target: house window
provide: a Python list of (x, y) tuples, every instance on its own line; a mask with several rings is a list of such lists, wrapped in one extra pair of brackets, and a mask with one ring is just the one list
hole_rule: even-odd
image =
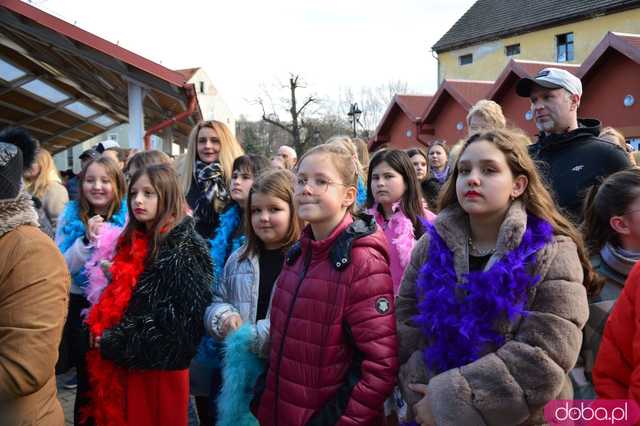
[(464, 65), (471, 64), (473, 61), (473, 55), (471, 54), (467, 54), (459, 56), (459, 63), (460, 65)]
[(199, 84), (200, 93), (204, 94), (205, 90), (205, 85), (203, 81), (200, 81)]
[(519, 44), (514, 44), (506, 46), (506, 52), (505, 50), (506, 56), (514, 56), (520, 54), (520, 44), (518, 43)]
[(116, 133), (111, 133), (107, 135), (107, 140), (109, 140), (117, 142), (118, 140), (118, 134)]
[(556, 60), (558, 62), (570, 62), (574, 60), (574, 33), (564, 33), (556, 36), (556, 53), (557, 51)]

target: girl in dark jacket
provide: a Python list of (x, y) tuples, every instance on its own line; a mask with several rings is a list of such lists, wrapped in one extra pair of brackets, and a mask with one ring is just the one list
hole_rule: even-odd
[(187, 426), (189, 388), (188, 367), (204, 331), (202, 317), (211, 297), (209, 287), (212, 280), (212, 266), (206, 243), (194, 230), (193, 219), (186, 215), (187, 208), (174, 171), (168, 165), (155, 165), (137, 171), (132, 178), (129, 190), (129, 221), (118, 244), (117, 252), (110, 270), (112, 280), (90, 311), (87, 319), (93, 348), (87, 356), (91, 388), (91, 402), (86, 414), (94, 418), (97, 425), (149, 425), (166, 424)]
[(373, 425), (383, 421), (383, 405), (393, 388), (398, 365), (392, 280), (390, 274), (388, 248), (384, 235), (371, 216), (353, 217), (352, 212), (356, 199), (358, 166), (351, 154), (341, 147), (325, 144), (310, 150), (300, 159), (294, 191), (294, 203), (299, 217), (308, 222), (300, 241), (289, 250), (273, 296), (271, 316), (269, 367), (265, 381), (259, 382), (254, 410), (261, 425)]

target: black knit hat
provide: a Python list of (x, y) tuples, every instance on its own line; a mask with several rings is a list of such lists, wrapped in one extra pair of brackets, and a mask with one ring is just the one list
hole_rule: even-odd
[(35, 158), (37, 147), (37, 142), (31, 138), (27, 132), (22, 129), (16, 128), (9, 128), (0, 131), (0, 200), (15, 199), (19, 194), (22, 183), (22, 176), (25, 169), (31, 166)]

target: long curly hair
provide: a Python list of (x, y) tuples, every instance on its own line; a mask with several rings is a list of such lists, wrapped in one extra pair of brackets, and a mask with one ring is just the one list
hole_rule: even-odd
[[(499, 149), (504, 155), (507, 163), (514, 177), (524, 175), (528, 180), (528, 185), (520, 198), (527, 211), (537, 217), (544, 219), (552, 225), (555, 234), (566, 236), (572, 239), (577, 247), (578, 254), (584, 274), (584, 285), (589, 295), (597, 294), (602, 285), (602, 281), (592, 268), (583, 239), (572, 222), (560, 213), (551, 195), (544, 185), (535, 165), (527, 151), (528, 137), (523, 133), (511, 130), (501, 129), (496, 129), (490, 131), (478, 133), (471, 136), (465, 143), (460, 154), (460, 158), (470, 144), (480, 141), (486, 141), (491, 143)], [(452, 175), (445, 184), (439, 198), (439, 203), (440, 210), (453, 205), (460, 205), (456, 194), (456, 183), (459, 173), (457, 162), (453, 168)]]

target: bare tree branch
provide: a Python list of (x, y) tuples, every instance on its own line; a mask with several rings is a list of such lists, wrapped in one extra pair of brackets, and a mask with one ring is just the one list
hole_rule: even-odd
[(297, 115), (300, 115), (305, 108), (306, 107), (310, 104), (312, 103), (316, 103), (317, 101), (316, 97), (310, 96), (297, 111)]

